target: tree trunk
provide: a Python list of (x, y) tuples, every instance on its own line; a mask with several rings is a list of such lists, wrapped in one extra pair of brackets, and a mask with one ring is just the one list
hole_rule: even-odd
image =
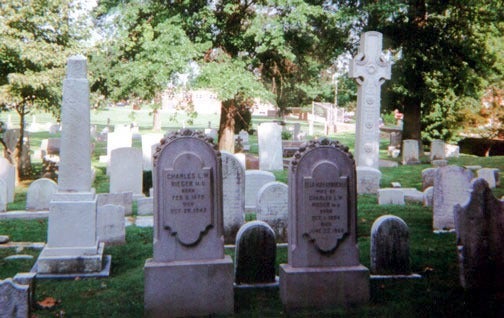
[(160, 131), (161, 129), (161, 118), (159, 112), (157, 108), (156, 107), (153, 111), (153, 130), (156, 131)]
[(418, 141), (419, 150), (419, 154), (423, 155), (423, 150), (421, 136), (421, 104), (419, 100), (411, 99), (406, 99), (410, 102), (404, 106), (404, 120), (402, 136), (402, 140), (409, 139), (413, 139)]
[[(19, 139), (16, 146), (13, 154), (12, 155), (13, 159), (13, 164), (15, 165), (17, 173), (17, 179), (22, 180), (31, 177), (31, 164), (29, 154), (25, 153), (24, 141), (25, 127), (25, 120), (26, 114), (24, 106), (19, 106), (19, 109), (17, 109), (20, 119), (20, 132)], [(28, 158), (26, 162), (22, 161), (24, 157)]]
[(235, 117), (237, 110), (234, 98), (229, 100), (223, 101), (221, 107), (221, 112), (219, 130), (219, 140), (218, 144), (219, 146), (219, 150), (224, 150), (234, 154), (234, 139)]

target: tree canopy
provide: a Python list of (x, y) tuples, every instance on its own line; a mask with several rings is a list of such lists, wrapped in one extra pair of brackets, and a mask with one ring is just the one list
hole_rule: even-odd
[(503, 5), (501, 1), (488, 0), (468, 1), (447, 1), (413, 0), (409, 1), (364, 1), (363, 10), (369, 14), (364, 29), (377, 30), (383, 33), (389, 47), (400, 56), (392, 69), (393, 80), (389, 87), (389, 107), (403, 110), (405, 117), (404, 138), (430, 140), (434, 139), (453, 140), (464, 125), (464, 110), (470, 109), (475, 112), (481, 108), (481, 98), (487, 87), (491, 85), (489, 80), (502, 72), (496, 63), (496, 53), (489, 44), (489, 39), (502, 36)]
[[(21, 135), (18, 143), (16, 156), (21, 156), (24, 131), (24, 118), (34, 109), (41, 109), (52, 113), (58, 118), (60, 114), (61, 90), (61, 85), (64, 74), (66, 59), (75, 51), (79, 37), (77, 32), (79, 25), (72, 16), (73, 5), (71, 0), (28, 0), (24, 1), (10, 0), (5, 0), (0, 3), (0, 105), (5, 109), (13, 109), (20, 115)], [(18, 169), (22, 178), (26, 172), (22, 169)]]

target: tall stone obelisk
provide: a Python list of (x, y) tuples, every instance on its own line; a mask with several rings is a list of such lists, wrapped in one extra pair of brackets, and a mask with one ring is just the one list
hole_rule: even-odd
[(74, 274), (99, 272), (102, 268), (103, 244), (98, 243), (96, 232), (96, 198), (95, 191), (92, 187), (90, 122), (89, 83), (86, 76), (87, 72), (86, 57), (79, 55), (69, 57), (67, 64), (67, 75), (63, 82), (62, 121), (62, 127), (58, 187), (58, 192), (54, 194), (50, 206), (47, 244), (41, 253), (37, 262), (37, 272), (44, 274)]

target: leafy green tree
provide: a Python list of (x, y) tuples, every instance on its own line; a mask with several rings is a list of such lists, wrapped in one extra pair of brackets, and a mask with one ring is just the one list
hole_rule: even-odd
[[(485, 151), (485, 155), (489, 155), (493, 143), (491, 139), (499, 139), (504, 140), (504, 33), (499, 36), (495, 36), (490, 38), (487, 44), (494, 53), (496, 57), (494, 61), (494, 68), (496, 72), (489, 76), (487, 80), (489, 84), (482, 99), (483, 103), (479, 104), (474, 107), (468, 107), (463, 111), (464, 121), (464, 132), (470, 134), (475, 134), (476, 136), (488, 140), (484, 144), (488, 146)], [(500, 24), (504, 27), (504, 21)]]
[(393, 67), (392, 73), (393, 77), (392, 83), (388, 86), (391, 109), (398, 108), (404, 112), (404, 138), (428, 141), (434, 139), (452, 140), (457, 138), (458, 133), (463, 126), (464, 110), (468, 107), (478, 107), (485, 88), (489, 86), (488, 77), (496, 72), (494, 61), (495, 56), (487, 44), (488, 37), (503, 30), (497, 23), (503, 19), (503, 5), (501, 1), (488, 0), (470, 1), (448, 1), (411, 0), (407, 1), (364, 1), (364, 8), (368, 18), (365, 28), (381, 31), (387, 40), (388, 46), (396, 53), (401, 56)]
[(208, 49), (209, 45), (205, 43), (193, 43), (182, 28), (185, 23), (181, 15), (172, 14), (172, 7), (164, 5), (162, 1), (134, 1), (102, 1), (95, 10), (95, 14), (98, 18), (104, 39), (96, 43), (96, 47), (90, 51), (90, 70), (92, 81), (92, 91), (108, 99), (117, 100), (128, 99), (137, 100), (139, 104), (145, 102), (150, 103), (153, 110), (155, 122), (159, 106), (160, 94), (165, 90), (176, 74), (190, 72), (191, 62), (202, 58), (204, 51)]
[(15, 110), (19, 116), (20, 124), (20, 137), (14, 153), (8, 154), (9, 160), (17, 165), (19, 178), (29, 177), (29, 166), (23, 166), (19, 164), (22, 156), (26, 116), (35, 109), (51, 112), (58, 118), (60, 114), (61, 86), (64, 74), (66, 58), (74, 51), (78, 37), (73, 27), (78, 28), (78, 22), (72, 20), (71, 12), (73, 4), (70, 0), (5, 0), (0, 3), (0, 104), (3, 110)]
[[(110, 93), (116, 90), (112, 87), (122, 87), (126, 90), (117, 95), (124, 96), (139, 86), (126, 84), (134, 78), (145, 78), (145, 73), (132, 71), (128, 76), (121, 76), (114, 63), (130, 68), (132, 62), (138, 62), (138, 67), (146, 67), (151, 61), (143, 44), (144, 32), (150, 32), (149, 23), (154, 30), (157, 25), (172, 20), (171, 28), (181, 28), (194, 46), (194, 55), (190, 45), (183, 45), (183, 56), (198, 61), (201, 66), (201, 74), (196, 84), (214, 89), (222, 101), (221, 121), (219, 132), (220, 148), (232, 151), (232, 133), (237, 120), (241, 120), (252, 103), (253, 98), (262, 97), (270, 100), (285, 112), (289, 107), (308, 105), (313, 100), (334, 100), (333, 90), (327, 87), (331, 80), (322, 75), (338, 55), (351, 45), (347, 42), (355, 20), (347, 13), (343, 13), (342, 6), (324, 1), (251, 0), (193, 1), (175, 1), (168, 5), (163, 1), (118, 1), (111, 0), (101, 2), (96, 12), (104, 20), (112, 16), (121, 17), (124, 22), (117, 27), (117, 42), (110, 56), (111, 68), (104, 68), (104, 72), (114, 72), (108, 76), (103, 76), (101, 82), (108, 82), (104, 91)], [(160, 73), (163, 66), (168, 73), (173, 73), (172, 65), (158, 65), (157, 69)], [(178, 50), (164, 42), (161, 51)], [(152, 86), (154, 92), (163, 86)], [(346, 4), (350, 1), (337, 1)], [(120, 30), (127, 30), (123, 35)]]

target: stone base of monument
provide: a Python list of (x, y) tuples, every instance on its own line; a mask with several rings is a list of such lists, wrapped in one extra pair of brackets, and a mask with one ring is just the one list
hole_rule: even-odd
[(234, 310), (233, 271), (233, 264), (229, 255), (222, 259), (177, 261), (167, 262), (155, 262), (151, 259), (147, 260), (144, 267), (144, 308), (146, 317), (169, 317), (192, 316), (204, 316), (214, 314), (232, 314)]
[(287, 264), (280, 264), (280, 297), (286, 311), (291, 312), (298, 309), (307, 308), (314, 308), (321, 309), (338, 307), (342, 307), (367, 303), (370, 297), (369, 282), (369, 270), (362, 265), (345, 267), (303, 267), (301, 268), (293, 267)]
[(357, 183), (357, 194), (376, 194), (380, 187), (381, 172), (377, 169), (372, 168), (368, 167), (356, 167)]
[(79, 274), (84, 274), (101, 273), (104, 267), (103, 260), (104, 243), (100, 243), (96, 248), (81, 249), (77, 248), (54, 248), (46, 247), (41, 253), (36, 264), (36, 272), (39, 274), (67, 274), (79, 276)]
[(97, 241), (96, 228), (96, 215), (97, 203), (94, 188), (90, 191), (84, 192), (58, 192), (53, 194), (49, 212), (47, 244), (39, 256), (37, 263), (37, 273), (44, 274), (68, 274), (77, 276), (87, 273), (101, 273), (104, 267), (104, 260), (103, 256), (104, 244)]

